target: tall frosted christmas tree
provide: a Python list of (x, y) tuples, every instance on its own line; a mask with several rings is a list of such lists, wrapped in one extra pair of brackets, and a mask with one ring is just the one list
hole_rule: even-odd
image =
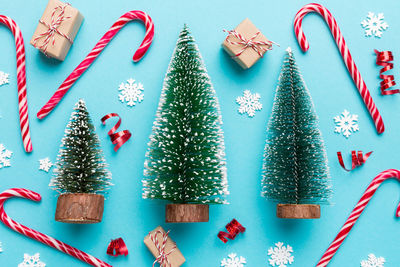
[(187, 222), (208, 221), (208, 204), (225, 204), (224, 196), (228, 194), (227, 185), (224, 139), (221, 127), (222, 121), (218, 100), (215, 92), (194, 39), (185, 25), (180, 34), (165, 78), (160, 100), (146, 156), (143, 185), (144, 187), (143, 198), (160, 199), (174, 203), (166, 206), (166, 222)]
[(318, 127), (318, 120), (311, 97), (301, 75), (292, 52), (289, 47), (283, 63), (277, 88), (272, 112), (267, 131), (268, 137), (265, 149), (263, 169), (262, 195), (269, 199), (279, 202), (277, 209), (277, 216), (283, 218), (320, 218), (320, 208), (318, 204), (326, 204), (332, 193), (326, 153), (321, 133)]
[(99, 138), (95, 132), (95, 128), (91, 120), (84, 101), (80, 99), (76, 104), (65, 132), (60, 149), (56, 166), (55, 175), (50, 184), (53, 189), (61, 193), (58, 200), (56, 214), (56, 220), (71, 223), (92, 223), (101, 221), (104, 203), (104, 198), (101, 194), (105, 192), (111, 184), (110, 182), (111, 176), (101, 150)]

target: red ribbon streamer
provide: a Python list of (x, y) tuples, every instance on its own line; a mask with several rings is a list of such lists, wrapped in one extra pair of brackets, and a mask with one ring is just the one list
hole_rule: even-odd
[(246, 228), (245, 228), (235, 219), (234, 218), (231, 222), (226, 225), (226, 229), (228, 230), (228, 233), (221, 231), (218, 234), (218, 238), (219, 238), (225, 243), (227, 243), (228, 239), (227, 238), (234, 240), (239, 233), (241, 233), (245, 232)]
[(351, 169), (347, 169), (345, 166), (341, 152), (337, 152), (338, 159), (340, 164), (343, 169), (349, 172), (360, 166), (362, 166), (373, 152), (374, 151), (367, 152), (364, 156), (362, 151), (358, 151), (353, 150), (351, 153), (352, 157), (352, 167)]
[(112, 240), (108, 246), (107, 251), (107, 255), (113, 256), (116, 257), (122, 255), (127, 256), (128, 254), (128, 249), (125, 243), (122, 238), (117, 238), (119, 239)]
[(393, 63), (389, 62), (395, 60), (391, 51), (383, 51), (379, 52), (379, 51), (375, 49), (374, 51), (377, 55), (376, 64), (381, 66), (383, 67), (380, 71), (380, 76), (379, 76), (382, 80), (380, 83), (381, 94), (384, 95), (391, 95), (395, 94), (400, 93), (400, 89), (396, 89), (386, 90), (396, 85), (396, 83), (394, 79), (394, 75), (387, 75), (383, 74), (383, 73), (392, 69), (393, 69)]
[(116, 131), (119, 127), (121, 125), (121, 121), (122, 121), (120, 117), (117, 113), (110, 113), (101, 118), (101, 120), (103, 125), (105, 125), (106, 120), (113, 117), (118, 117), (119, 119), (115, 126), (109, 130), (108, 135), (109, 135), (112, 142), (115, 145), (114, 150), (116, 153), (120, 147), (127, 141), (131, 138), (132, 134), (129, 130), (124, 130), (116, 133)]

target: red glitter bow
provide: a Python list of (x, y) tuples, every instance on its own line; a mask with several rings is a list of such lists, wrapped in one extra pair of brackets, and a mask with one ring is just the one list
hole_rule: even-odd
[(226, 225), (226, 230), (227, 228), (228, 233), (221, 231), (218, 234), (218, 238), (219, 238), (225, 243), (227, 243), (228, 239), (227, 238), (234, 240), (239, 233), (241, 233), (245, 232), (246, 229), (235, 219), (234, 218), (231, 222)]
[[(66, 17), (65, 14), (65, 8), (70, 4), (65, 4), (63, 5), (57, 6), (53, 11), (51, 16), (51, 20), (50, 24), (40, 19), (39, 22), (43, 24), (47, 27), (48, 27), (48, 30), (39, 35), (39, 36), (35, 38), (33, 43), (35, 47), (38, 40), (44, 37), (45, 37), (45, 39), (43, 43), (39, 48), (39, 49), (43, 50), (46, 55), (47, 48), (51, 38), (53, 47), (55, 43), (55, 35), (56, 33), (62, 36), (68, 40), (72, 45), (73, 41), (70, 37), (63, 33), (58, 30), (58, 28), (61, 24), (63, 22), (72, 17)], [(60, 12), (57, 17), (56, 14), (58, 10), (60, 10)]]
[(351, 150), (352, 158), (352, 167), (351, 169), (347, 169), (344, 164), (343, 159), (341, 152), (337, 152), (339, 163), (343, 169), (347, 171), (351, 171), (360, 166), (362, 166), (373, 152), (374, 151), (367, 152), (364, 156), (362, 151), (358, 151), (353, 150), (352, 152)]
[(128, 254), (128, 249), (125, 243), (122, 238), (117, 238), (119, 239), (111, 240), (111, 241), (107, 249), (107, 253), (108, 255), (116, 257), (122, 255), (127, 256)]
[(387, 89), (396, 85), (396, 83), (394, 79), (394, 75), (387, 75), (383, 74), (383, 73), (392, 69), (393, 69), (393, 63), (389, 62), (395, 60), (391, 51), (383, 51), (379, 52), (379, 51), (375, 49), (374, 51), (377, 55), (376, 64), (381, 66), (383, 67), (380, 71), (380, 76), (379, 76), (382, 80), (380, 83), (381, 90), (381, 94), (384, 95), (391, 95), (395, 94), (400, 93), (400, 89), (395, 89), (387, 90)]
[[(257, 41), (253, 40), (261, 33), (259, 31), (255, 34), (249, 39), (247, 39), (235, 30), (227, 31), (228, 30), (223, 30), (223, 31), (228, 33), (228, 36), (226, 37), (226, 41), (233, 45), (239, 45), (244, 47), (234, 56), (236, 57), (240, 56), (247, 48), (251, 48), (256, 51), (259, 55), (261, 57), (263, 57), (264, 53), (267, 51), (272, 49), (272, 46), (273, 42), (271, 41)], [(232, 36), (238, 39), (240, 41), (231, 41), (230, 38)]]
[(109, 135), (112, 142), (115, 146), (113, 151), (118, 151), (118, 150), (124, 143), (130, 139), (132, 135), (130, 131), (129, 130), (125, 130), (115, 133), (121, 124), (121, 120), (120, 116), (116, 113), (110, 113), (101, 118), (101, 120), (104, 126), (107, 119), (114, 117), (118, 117), (119, 119), (115, 126), (109, 130), (108, 135)]
[[(168, 257), (176, 248), (176, 244), (169, 252), (165, 252), (165, 248), (168, 238), (169, 232), (171, 231), (166, 232), (166, 233), (159, 230), (154, 233), (155, 234), (150, 234), (150, 238), (155, 245), (159, 253), (159, 254), (156, 258), (153, 264), (153, 267), (154, 267), (156, 263), (158, 263), (163, 267), (169, 266), (170, 267), (172, 266), (170, 262), (169, 261)], [(161, 245), (159, 244), (157, 236), (160, 235), (158, 234), (162, 235), (163, 241)]]

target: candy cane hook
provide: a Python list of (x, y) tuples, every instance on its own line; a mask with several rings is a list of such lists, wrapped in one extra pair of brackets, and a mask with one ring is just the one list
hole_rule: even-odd
[(72, 86), (83, 74), (91, 65), (107, 45), (119, 31), (124, 26), (129, 22), (133, 20), (141, 20), (145, 24), (146, 30), (145, 36), (140, 46), (135, 53), (133, 57), (133, 62), (138, 62), (145, 54), (151, 45), (154, 35), (154, 25), (150, 16), (144, 12), (140, 11), (129, 11), (118, 19), (105, 34), (86, 57), (65, 80), (49, 100), (41, 109), (37, 114), (37, 118), (41, 119), (45, 118), (58, 104)]
[(112, 267), (112, 266), (86, 253), (46, 235), (25, 226), (20, 224), (12, 219), (5, 213), (4, 208), (4, 204), (7, 199), (14, 197), (19, 197), (29, 199), (35, 201), (41, 201), (41, 196), (37, 193), (30, 190), (18, 188), (14, 188), (5, 191), (0, 194), (0, 220), (7, 226), (17, 232), (40, 242), (76, 258), (80, 260), (93, 266), (100, 267)]
[(19, 27), (11, 18), (0, 14), (0, 23), (1, 23), (8, 27), (14, 36), (16, 48), (17, 74), (18, 97), (19, 105), (20, 128), (25, 151), (30, 152), (33, 150), (32, 146), (29, 127), (28, 108), (26, 82), (25, 57), (25, 51), (23, 37)]
[(351, 55), (335, 19), (328, 9), (319, 4), (313, 3), (312, 4), (308, 4), (299, 10), (295, 17), (294, 24), (294, 28), (297, 39), (301, 48), (305, 53), (309, 48), (309, 44), (302, 30), (302, 20), (308, 13), (315, 12), (319, 14), (324, 18), (330, 29), (338, 47), (347, 68), (352, 77), (365, 104), (375, 124), (376, 129), (379, 134), (384, 132), (385, 127), (381, 116), (362, 77)]
[[(400, 171), (395, 169), (390, 169), (385, 171), (384, 171), (374, 178), (355, 207), (342, 228), (334, 240), (326, 251), (317, 265), (317, 267), (323, 267), (327, 266), (343, 242), (358, 219), (373, 196), (375, 192), (381, 184), (383, 182), (388, 179), (393, 178), (397, 178), (400, 182)], [(400, 217), (400, 203), (399, 203), (396, 210), (396, 217)]]

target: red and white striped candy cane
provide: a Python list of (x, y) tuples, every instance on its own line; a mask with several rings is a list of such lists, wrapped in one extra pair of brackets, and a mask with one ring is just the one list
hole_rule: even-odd
[(17, 24), (9, 17), (0, 14), (0, 22), (8, 27), (14, 36), (16, 48), (17, 72), (18, 97), (19, 105), (19, 112), (21, 133), (25, 151), (30, 152), (33, 150), (32, 146), (29, 127), (28, 108), (26, 82), (25, 57), (25, 53), (24, 42), (22, 34)]
[(296, 36), (302, 50), (305, 52), (309, 49), (309, 44), (302, 30), (302, 20), (308, 13), (315, 12), (319, 14), (324, 18), (330, 29), (339, 49), (345, 64), (354, 81), (363, 100), (375, 124), (376, 129), (379, 134), (384, 132), (384, 124), (381, 116), (357, 67), (351, 55), (335, 19), (328, 9), (319, 4), (313, 3), (306, 5), (298, 11), (295, 17), (294, 24), (294, 28)]
[[(317, 267), (323, 267), (327, 266), (343, 242), (348, 235), (350, 231), (373, 196), (375, 192), (381, 184), (383, 182), (388, 179), (392, 178), (396, 178), (400, 181), (400, 171), (395, 169), (390, 169), (380, 173), (379, 175), (375, 177), (368, 187), (348, 218), (344, 225), (334, 240), (326, 251), (317, 265)], [(400, 202), (396, 211), (396, 217), (400, 217)]]
[(129, 22), (133, 20), (141, 20), (145, 24), (146, 30), (145, 36), (140, 46), (135, 53), (133, 57), (133, 62), (138, 62), (145, 54), (151, 45), (154, 35), (154, 25), (150, 16), (142, 11), (129, 11), (118, 19), (105, 34), (86, 57), (65, 80), (49, 100), (41, 109), (37, 114), (37, 118), (41, 119), (45, 118), (58, 104), (79, 77), (80, 78), (83, 74), (91, 65), (107, 45), (119, 31), (124, 26)]
[(35, 201), (41, 201), (41, 196), (37, 193), (30, 190), (18, 188), (14, 188), (5, 191), (0, 194), (0, 220), (7, 226), (17, 232), (28, 237), (47, 245), (76, 258), (90, 265), (98, 267), (112, 267), (112, 266), (86, 253), (46, 235), (25, 226), (20, 224), (12, 219), (5, 213), (4, 208), (4, 204), (7, 199), (14, 197), (19, 197), (29, 199)]

